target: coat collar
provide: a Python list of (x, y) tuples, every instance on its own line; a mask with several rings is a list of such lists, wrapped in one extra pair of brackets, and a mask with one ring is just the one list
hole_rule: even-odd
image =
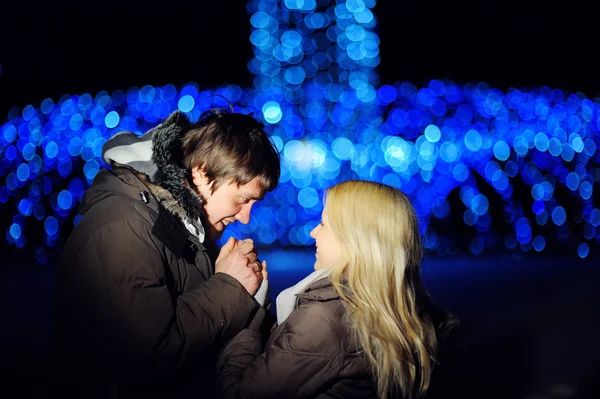
[[(143, 176), (144, 183), (150, 188), (153, 194), (160, 198), (161, 204), (183, 222), (184, 226), (201, 227), (199, 221), (204, 215), (204, 200), (196, 192), (191, 181), (190, 173), (182, 164), (183, 155), (182, 140), (186, 133), (195, 127), (183, 112), (175, 111), (161, 123), (141, 136), (126, 131), (120, 132), (109, 139), (103, 146), (103, 160), (114, 167), (121, 166), (126, 166), (133, 170), (138, 176)], [(204, 233), (202, 229), (193, 234), (202, 239)]]
[(325, 301), (337, 299), (341, 298), (333, 286), (333, 284), (329, 277), (327, 277), (318, 280), (311, 284), (307, 288), (304, 292), (297, 295), (299, 301), (305, 300), (314, 301)]
[[(192, 223), (180, 203), (164, 188), (151, 182), (148, 176), (126, 165), (114, 164), (113, 174), (132, 189), (123, 193), (139, 200), (158, 213), (152, 229), (152, 234), (156, 237), (177, 257), (185, 256), (188, 249), (191, 249), (194, 253), (199, 250), (207, 250), (190, 228), (185, 226), (185, 222)], [(193, 226), (194, 229), (203, 229), (200, 221), (196, 221)]]

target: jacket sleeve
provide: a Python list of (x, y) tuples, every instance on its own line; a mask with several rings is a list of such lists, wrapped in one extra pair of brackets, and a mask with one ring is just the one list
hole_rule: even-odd
[(301, 397), (314, 397), (333, 381), (341, 370), (343, 361), (340, 349), (341, 343), (330, 318), (311, 305), (302, 305), (288, 317), (285, 323), (273, 332), (278, 336), (263, 350), (263, 335), (256, 330), (246, 329), (228, 343), (220, 355), (217, 367), (218, 373), (218, 388), (223, 398), (230, 399)]
[(93, 232), (74, 253), (75, 258), (69, 262), (69, 270), (62, 270), (70, 294), (70, 309), (75, 309), (71, 317), (75, 325), (74, 332), (82, 338), (82, 351), (92, 354), (100, 364), (105, 364), (112, 368), (111, 373), (132, 378), (146, 379), (156, 377), (167, 378), (172, 375), (191, 357), (200, 357), (207, 352), (218, 350), (221, 343), (243, 329), (254, 314), (257, 304), (238, 281), (226, 274), (218, 273), (192, 291), (176, 296), (164, 270), (168, 265), (170, 255), (151, 234), (149, 226), (141, 220), (134, 218), (110, 222)]

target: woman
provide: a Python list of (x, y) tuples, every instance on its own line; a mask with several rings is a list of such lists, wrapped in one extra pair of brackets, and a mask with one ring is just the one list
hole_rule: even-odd
[(421, 282), (419, 267), (422, 255), (417, 219), (409, 199), (399, 190), (386, 185), (365, 181), (347, 181), (330, 188), (327, 193), (321, 222), (310, 234), (316, 241), (315, 272), (293, 287), (283, 291), (277, 298), (278, 325), (264, 346), (263, 336), (256, 327), (244, 330), (229, 343), (221, 354), (218, 366), (220, 390), (225, 398), (287, 398), (292, 397), (331, 398), (400, 397), (415, 398), (423, 395), (428, 388), (437, 346), (436, 330), (430, 316), (431, 302)]

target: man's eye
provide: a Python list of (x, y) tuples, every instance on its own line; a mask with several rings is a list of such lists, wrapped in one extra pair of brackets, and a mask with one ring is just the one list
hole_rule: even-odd
[(318, 224), (321, 226), (324, 226), (323, 222), (322, 221)]

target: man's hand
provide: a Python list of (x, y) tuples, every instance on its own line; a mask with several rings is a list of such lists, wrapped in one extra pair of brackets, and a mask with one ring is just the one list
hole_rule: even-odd
[(252, 262), (260, 262), (255, 251), (254, 244), (251, 239), (246, 239), (242, 241), (238, 241), (232, 236), (221, 249), (215, 265), (215, 273), (219, 272), (228, 274), (240, 282), (251, 296), (255, 294), (263, 278), (263, 274), (262, 270), (258, 272), (253, 271), (255, 266)]

